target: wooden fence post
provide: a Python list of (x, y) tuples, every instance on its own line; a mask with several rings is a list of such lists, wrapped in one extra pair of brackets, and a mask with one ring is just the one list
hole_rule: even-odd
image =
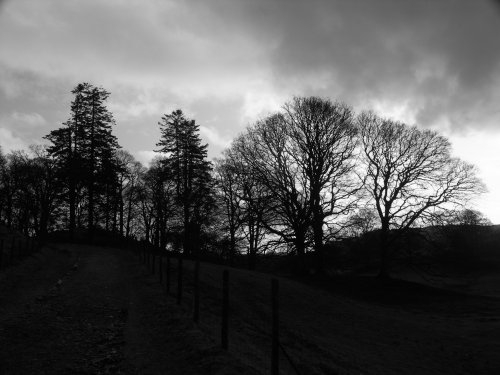
[(277, 279), (272, 279), (272, 302), (271, 300), (272, 308), (272, 348), (271, 371), (271, 375), (279, 375), (279, 302), (278, 304), (279, 283)]
[(228, 349), (228, 332), (229, 298), (229, 274), (228, 270), (223, 270), (222, 301), (222, 315), (221, 338), (221, 344), (223, 349)]
[(179, 253), (178, 262), (178, 272), (177, 299), (177, 304), (181, 305), (182, 300), (182, 296), (183, 268), (183, 257), (181, 253)]

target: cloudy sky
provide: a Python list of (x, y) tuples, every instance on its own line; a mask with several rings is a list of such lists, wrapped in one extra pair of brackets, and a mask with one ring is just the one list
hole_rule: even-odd
[(69, 116), (70, 91), (79, 82), (90, 82), (112, 92), (108, 104), (117, 122), (115, 132), (122, 146), (146, 164), (159, 137), (158, 122), (163, 114), (179, 108), (201, 125), (202, 136), (209, 145), (209, 156), (216, 156), (250, 123), (276, 109), (294, 96), (316, 95), (346, 102), (356, 110), (373, 109), (382, 115), (441, 132), (450, 138), (456, 155), (477, 165), (489, 191), (475, 205), (496, 223), (500, 222), (500, 2), (491, 0), (128, 0), (0, 0), (0, 145), (5, 152), (39, 142), (42, 136), (61, 125)]

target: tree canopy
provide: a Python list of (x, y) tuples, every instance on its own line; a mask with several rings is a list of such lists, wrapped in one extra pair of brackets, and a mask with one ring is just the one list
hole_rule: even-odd
[(483, 186), (477, 176), (475, 166), (451, 156), (451, 145), (445, 137), (431, 130), (421, 130), (416, 127), (382, 118), (370, 112), (360, 114), (357, 120), (363, 156), (361, 173), (366, 191), (371, 198), (370, 203), (374, 205), (379, 216), (381, 228), (380, 237), (381, 265), (381, 275), (388, 274), (388, 253), (391, 240), (390, 229), (399, 229), (398, 234), (416, 224), (423, 223), (442, 209), (453, 209), (483, 190)]

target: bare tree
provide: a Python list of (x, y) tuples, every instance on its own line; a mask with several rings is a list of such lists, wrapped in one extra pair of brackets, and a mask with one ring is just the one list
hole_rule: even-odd
[(368, 208), (360, 208), (357, 212), (350, 216), (347, 222), (346, 228), (348, 233), (353, 236), (361, 236), (375, 229), (377, 225), (378, 214), (376, 210)]
[[(324, 226), (332, 223), (328, 218), (333, 218), (335, 224), (337, 218), (351, 212), (356, 203), (355, 194), (362, 186), (352, 177), (355, 166), (355, 151), (357, 143), (356, 128), (353, 123), (353, 112), (351, 108), (342, 103), (333, 103), (328, 100), (316, 97), (296, 98), (284, 105), (284, 120), (286, 129), (290, 138), (290, 155), (299, 168), (304, 189), (308, 190), (307, 195), (312, 216), (312, 224), (314, 247), (317, 252), (323, 249)], [(329, 233), (336, 233), (329, 228)]]
[(232, 262), (237, 252), (237, 245), (241, 238), (238, 234), (243, 223), (242, 216), (242, 199), (239, 193), (239, 181), (241, 172), (233, 162), (234, 160), (229, 157), (226, 151), (226, 158), (216, 160), (214, 169), (215, 175), (215, 181), (217, 189), (217, 194), (216, 199), (219, 199), (223, 207), (224, 226), (229, 234), (229, 260)]
[[(362, 186), (353, 177), (355, 165), (356, 133), (351, 109), (343, 104), (315, 97), (308, 98), (296, 98), (284, 105), (283, 112), (272, 115), (259, 122), (234, 142), (233, 147), (254, 179), (267, 190), (268, 206), (271, 213), (262, 223), (269, 232), (280, 237), (284, 243), (292, 244), (300, 258), (312, 243), (316, 251), (320, 252), (323, 247), (325, 227), (332, 226), (340, 217), (352, 210), (356, 201), (355, 194)], [(330, 228), (329, 233), (334, 233)]]
[(215, 169), (218, 191), (224, 207), (225, 225), (226, 229), (229, 233), (230, 251), (234, 255), (238, 250), (238, 244), (246, 240), (247, 244), (248, 266), (251, 269), (255, 268), (256, 257), (266, 232), (263, 224), (267, 209), (268, 195), (265, 187), (258, 183), (258, 179), (253, 178), (252, 170), (244, 163), (234, 146), (224, 152), (224, 158), (217, 160)]
[(266, 222), (269, 216), (269, 205), (273, 200), (269, 197), (269, 192), (254, 176), (252, 170), (247, 167), (241, 160), (237, 160), (237, 168), (243, 172), (240, 175), (240, 192), (243, 205), (242, 219), (244, 224), (242, 228), (244, 234), (248, 242), (248, 265), (250, 269), (254, 269), (256, 265), (257, 254), (265, 250), (263, 243), (267, 233), (264, 223)]
[(54, 218), (54, 212), (57, 207), (58, 199), (61, 192), (61, 184), (56, 175), (56, 160), (48, 154), (47, 149), (40, 145), (31, 145), (30, 149), (33, 155), (32, 163), (35, 169), (34, 198), (38, 206), (36, 211), (35, 218), (39, 215), (39, 219), (35, 219), (38, 224), (35, 230), (40, 237), (44, 238), (50, 227)]
[(257, 183), (265, 187), (270, 198), (268, 206), (272, 214), (267, 217), (263, 224), (269, 232), (279, 237), (284, 242), (293, 245), (297, 254), (302, 258), (305, 253), (308, 233), (310, 228), (312, 212), (309, 205), (308, 190), (304, 188), (302, 176), (298, 167), (290, 153), (290, 145), (282, 115), (276, 114), (265, 119), (249, 129), (233, 143), (233, 150), (237, 152)]
[[(365, 188), (370, 195), (377, 211), (380, 221), (380, 277), (389, 277), (388, 260), (390, 245), (399, 235), (412, 226), (424, 221), (437, 211), (451, 209), (464, 203), (474, 195), (483, 191), (484, 187), (476, 175), (476, 170), (474, 166), (450, 155), (450, 143), (446, 138), (431, 130), (423, 130), (379, 117), (370, 111), (360, 114), (357, 120), (359, 129), (364, 162)], [(391, 235), (391, 229), (399, 229), (395, 235)]]
[(139, 204), (140, 184), (143, 177), (147, 170), (140, 162), (134, 161), (129, 167), (129, 183), (127, 187), (124, 192), (127, 206), (126, 211), (126, 221), (125, 236), (127, 237), (131, 236), (136, 229), (137, 218), (139, 215)]
[(492, 225), (491, 221), (480, 211), (468, 208), (464, 209), (454, 213), (450, 222), (452, 224), (458, 225), (477, 226), (485, 226)]
[(131, 229), (132, 213), (138, 189), (139, 179), (147, 172), (140, 162), (136, 161), (131, 153), (121, 149), (116, 151), (116, 160), (118, 168), (118, 183), (117, 190), (118, 199), (119, 231), (122, 236), (129, 237)]

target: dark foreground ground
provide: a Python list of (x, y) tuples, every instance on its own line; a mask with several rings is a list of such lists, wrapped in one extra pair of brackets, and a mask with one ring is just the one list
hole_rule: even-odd
[(21, 264), (0, 274), (0, 374), (219, 374), (250, 373), (233, 358), (219, 349), (217, 343), (206, 336), (190, 322), (184, 311), (169, 303), (156, 279), (148, 274), (137, 258), (128, 252), (116, 249), (70, 245), (46, 248)]
[[(185, 292), (182, 306), (177, 306), (173, 294), (167, 297), (157, 275), (152, 276), (136, 255), (118, 249), (70, 245), (45, 249), (17, 266), (0, 273), (0, 374), (270, 374), (270, 275), (230, 269), (230, 307), (229, 352), (219, 349), (220, 325), (221, 274), (223, 266), (201, 264), (201, 304), (199, 325), (192, 324), (192, 262), (185, 261)], [(402, 284), (376, 285), (366, 280), (328, 285), (308, 285), (280, 278), (280, 304), (281, 366), (283, 374), (500, 374), (500, 299), (492, 297), (465, 296)], [(177, 261), (172, 260), (171, 289), (175, 290)]]

